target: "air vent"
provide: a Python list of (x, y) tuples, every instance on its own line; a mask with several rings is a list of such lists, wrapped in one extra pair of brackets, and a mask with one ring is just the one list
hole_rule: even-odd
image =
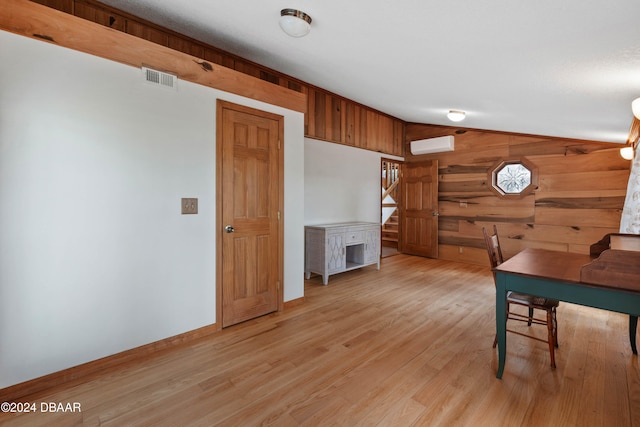
[(154, 85), (170, 89), (177, 90), (177, 84), (178, 78), (173, 75), (148, 68), (142, 66), (143, 75), (146, 82)]

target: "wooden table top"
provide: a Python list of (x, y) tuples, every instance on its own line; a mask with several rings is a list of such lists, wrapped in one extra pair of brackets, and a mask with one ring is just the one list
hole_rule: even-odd
[(605, 250), (599, 257), (595, 258), (589, 255), (539, 249), (527, 248), (496, 268), (495, 271), (568, 283), (578, 283), (583, 285), (617, 289), (636, 293), (640, 293), (640, 251)]
[(529, 247), (495, 268), (496, 271), (541, 278), (551, 279), (566, 282), (580, 283), (580, 273), (583, 266), (593, 261), (593, 258), (589, 255), (530, 248)]

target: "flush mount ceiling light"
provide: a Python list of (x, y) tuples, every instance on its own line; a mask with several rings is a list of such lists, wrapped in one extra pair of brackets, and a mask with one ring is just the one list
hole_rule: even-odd
[(302, 37), (310, 32), (312, 19), (309, 15), (299, 10), (287, 8), (281, 10), (281, 15), (279, 23), (284, 32), (290, 36), (295, 37)]
[(632, 110), (633, 114), (636, 118), (640, 120), (640, 97), (632, 101)]
[(448, 115), (447, 113), (447, 118), (452, 121), (457, 122), (464, 120), (466, 114), (464, 111), (456, 110), (449, 110)]
[(623, 159), (628, 160), (633, 160), (634, 156), (634, 150), (633, 146), (628, 146), (620, 149), (620, 154)]

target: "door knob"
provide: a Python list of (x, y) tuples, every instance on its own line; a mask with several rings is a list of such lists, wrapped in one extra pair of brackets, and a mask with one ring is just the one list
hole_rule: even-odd
[(234, 231), (234, 227), (230, 225), (226, 225), (224, 229), (226, 233), (233, 233)]

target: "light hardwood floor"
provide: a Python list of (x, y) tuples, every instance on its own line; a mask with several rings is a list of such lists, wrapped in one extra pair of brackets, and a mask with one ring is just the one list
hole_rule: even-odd
[[(285, 312), (246, 322), (190, 344), (159, 353), (142, 362), (130, 363), (84, 380), (81, 384), (64, 386), (20, 400), (31, 402), (79, 402), (82, 413), (0, 414), (0, 424), (23, 426), (87, 425), (124, 426), (253, 426), (257, 425), (300, 426), (640, 426), (640, 365), (627, 344), (627, 316), (563, 303), (558, 311), (560, 347), (556, 355), (557, 370), (551, 370), (546, 344), (509, 333), (507, 363), (502, 381), (495, 378), (497, 353), (492, 347), (494, 332), (494, 285), (488, 268), (400, 255), (383, 259), (381, 272), (372, 267), (332, 276), (326, 288), (316, 276), (305, 282), (306, 302)], [(537, 330), (544, 337), (544, 328)]]

